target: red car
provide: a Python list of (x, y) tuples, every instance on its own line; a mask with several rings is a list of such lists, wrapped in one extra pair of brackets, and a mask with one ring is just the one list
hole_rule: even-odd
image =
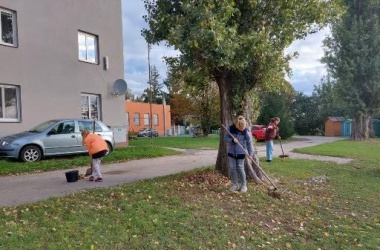
[(266, 126), (262, 125), (252, 125), (252, 127), (251, 131), (253, 139), (257, 140), (255, 141), (260, 141), (265, 140), (265, 136)]

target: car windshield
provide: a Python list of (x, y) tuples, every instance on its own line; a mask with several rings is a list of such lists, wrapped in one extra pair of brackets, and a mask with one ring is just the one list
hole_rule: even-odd
[(27, 131), (32, 132), (38, 132), (38, 133), (42, 132), (53, 124), (57, 122), (53, 120), (50, 120), (38, 125), (31, 129)]

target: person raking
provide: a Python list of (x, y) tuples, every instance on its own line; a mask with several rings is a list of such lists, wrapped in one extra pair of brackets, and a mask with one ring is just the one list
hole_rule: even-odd
[(278, 125), (280, 121), (280, 119), (279, 117), (275, 117), (270, 119), (270, 123), (269, 123), (265, 132), (266, 153), (266, 160), (267, 162), (271, 162), (272, 161), (273, 153), (273, 139), (277, 138), (280, 139), (280, 137), (278, 133)]
[(100, 167), (102, 158), (104, 156), (108, 153), (108, 147), (106, 142), (99, 135), (90, 133), (88, 130), (84, 130), (80, 133), (82, 134), (83, 145), (87, 148), (88, 152), (92, 159), (92, 173), (89, 178), (89, 181), (94, 181), (99, 182), (103, 181), (103, 180)]
[(252, 161), (253, 150), (253, 146), (249, 131), (246, 127), (246, 121), (243, 116), (239, 115), (234, 119), (234, 123), (227, 129), (231, 134), (225, 132), (224, 139), (227, 143), (227, 150), (230, 170), (230, 174), (232, 182), (232, 185), (229, 190), (232, 191), (236, 191), (247, 192), (247, 183), (246, 176), (244, 168), (244, 162), (246, 155), (244, 149), (246, 149), (249, 155), (248, 158)]

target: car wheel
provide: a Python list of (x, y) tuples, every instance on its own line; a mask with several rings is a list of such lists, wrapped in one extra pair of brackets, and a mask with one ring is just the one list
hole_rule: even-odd
[(158, 137), (158, 134), (153, 135), (156, 137)]
[(40, 149), (36, 146), (27, 146), (23, 148), (20, 153), (20, 159), (25, 162), (34, 162), (39, 160), (42, 158), (42, 154)]
[(113, 150), (113, 147), (112, 146), (108, 141), (107, 144), (108, 151), (106, 155), (110, 154)]

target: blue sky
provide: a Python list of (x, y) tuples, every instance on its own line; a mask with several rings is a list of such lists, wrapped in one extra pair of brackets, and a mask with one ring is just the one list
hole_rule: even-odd
[[(142, 0), (122, 0), (123, 10), (124, 61), (125, 80), (128, 84), (128, 88), (132, 90), (132, 93), (138, 95), (142, 93), (144, 89), (148, 87), (148, 53), (146, 41), (141, 35), (141, 30), (147, 26), (142, 17), (145, 13), (144, 5)], [(285, 51), (288, 52), (298, 51), (299, 57), (289, 63), (292, 69), (292, 76), (289, 80), (296, 91), (300, 91), (307, 95), (312, 94), (313, 86), (319, 84), (321, 79), (326, 73), (325, 67), (319, 61), (323, 55), (322, 41), (328, 33), (328, 30), (323, 30), (317, 33), (309, 35), (306, 39), (296, 41)], [(172, 49), (162, 45), (163, 46), (153, 46), (151, 50), (150, 57), (151, 65), (157, 66), (160, 76), (159, 82), (166, 78), (166, 72), (167, 68), (165, 63), (162, 58), (165, 56), (174, 56), (178, 53)]]

